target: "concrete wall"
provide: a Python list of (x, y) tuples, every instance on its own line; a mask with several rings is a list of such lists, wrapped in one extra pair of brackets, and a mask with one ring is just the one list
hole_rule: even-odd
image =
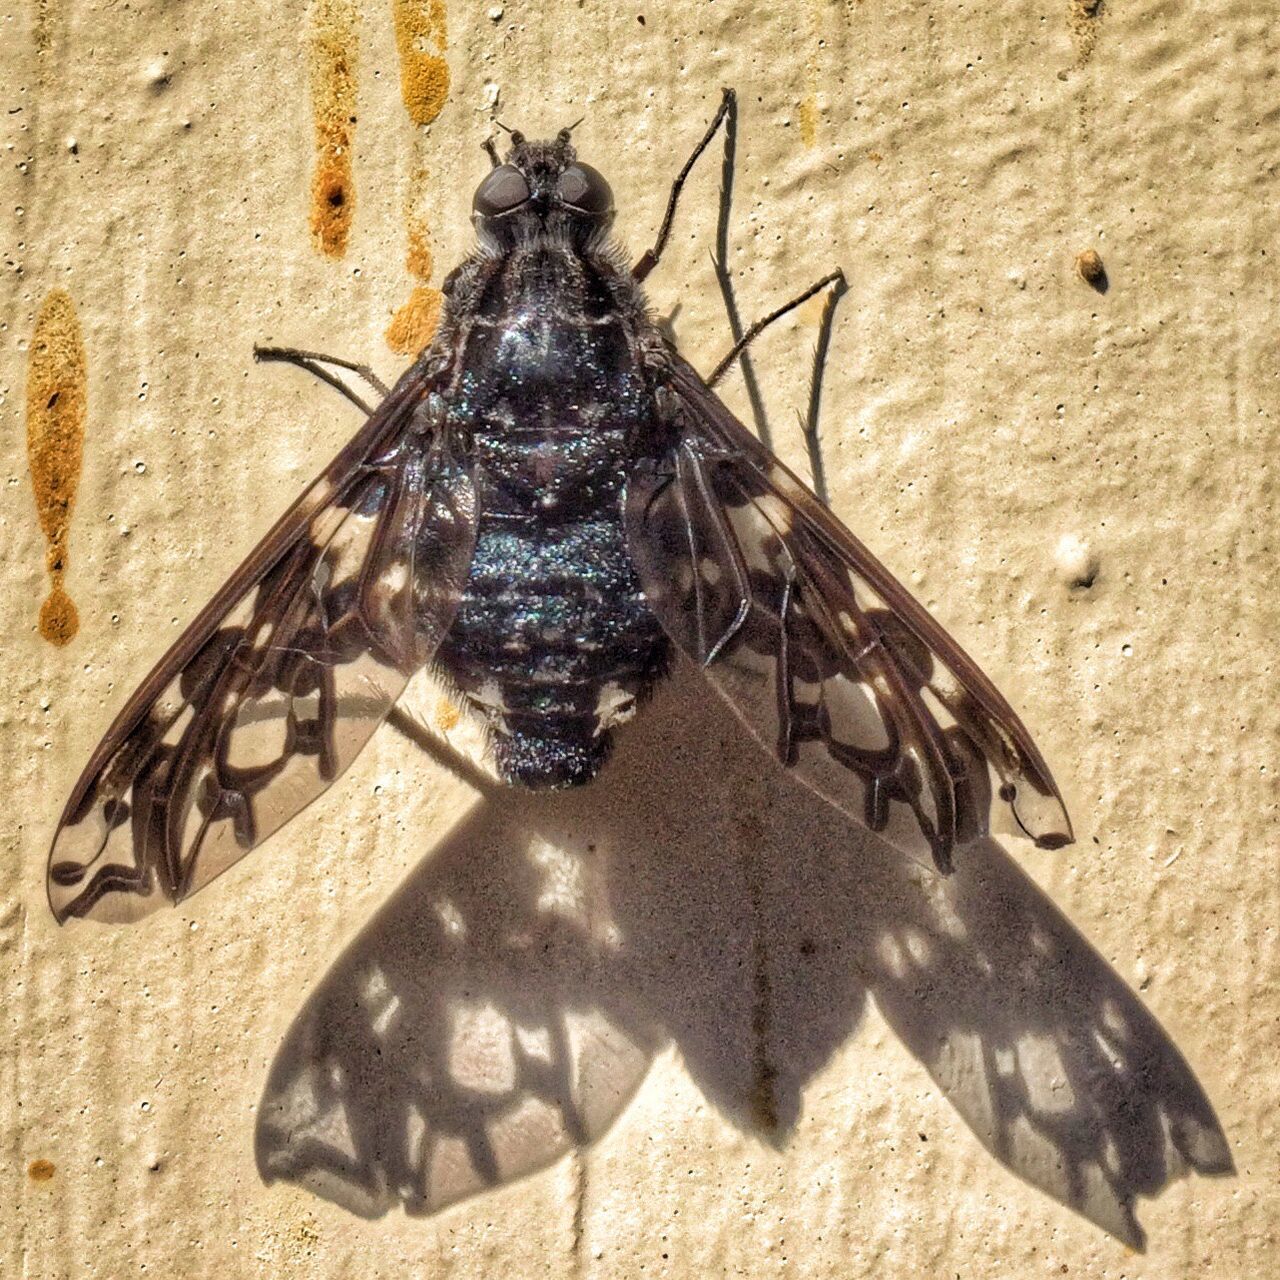
[[(489, 5), (31, 3), (2, 14), (0, 414), (9, 474), (0, 505), (8, 628), (0, 657), (2, 1111), (5, 1176), (0, 1273), (17, 1276), (956, 1276), (1234, 1277), (1267, 1274), (1277, 1231), (1277, 749), (1274, 466), (1280, 399), (1277, 347), (1276, 46), (1270, 6), (1254, 2), (1012, 5), (499, 2)], [(44, 859), (61, 804), (110, 719), (159, 654), (356, 424), (357, 413), (296, 371), (252, 364), (253, 342), (285, 342), (369, 360), (391, 378), (432, 316), (436, 286), (470, 246), (469, 203), (495, 117), (537, 135), (584, 117), (574, 141), (614, 182), (621, 236), (635, 253), (653, 240), (671, 178), (729, 83), (742, 100), (731, 274), (743, 314), (758, 315), (836, 265), (852, 282), (835, 327), (823, 418), (833, 506), (973, 653), (1022, 712), (1067, 792), (1079, 840), (1052, 854), (1013, 839), (974, 847), (946, 883), (892, 856), (775, 777), (728, 717), (685, 680), (631, 728), (607, 777), (581, 794), (533, 803), (455, 777), (406, 733), (387, 726), (342, 781), (263, 849), (186, 905), (128, 928), (56, 927), (44, 904)], [(704, 370), (730, 345), (711, 262), (718, 170), (697, 171), (650, 297)], [(798, 425), (820, 307), (809, 306), (761, 339), (753, 362), (780, 453), (804, 465)], [(408, 709), (438, 726), (450, 717), (424, 681)], [(1076, 273), (1085, 249), (1102, 257), (1105, 294)], [(740, 379), (725, 398), (750, 414)]]

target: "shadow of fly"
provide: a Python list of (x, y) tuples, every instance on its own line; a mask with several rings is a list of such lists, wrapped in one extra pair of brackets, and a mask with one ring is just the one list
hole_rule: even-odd
[[(955, 850), (985, 835), (994, 814), (1048, 849), (1073, 838), (1059, 792), (1027, 729), (990, 680), (831, 511), (726, 408), (712, 387), (762, 327), (819, 290), (844, 284), (837, 272), (745, 332), (709, 378), (700, 375), (653, 319), (640, 286), (662, 257), (686, 175), (735, 107), (731, 91), (675, 183), (657, 242), (632, 267), (609, 237), (616, 207), (606, 178), (576, 156), (569, 129), (542, 143), (514, 133), (473, 196), (477, 249), (446, 279), (440, 329), (399, 381), (384, 393), (369, 415), (357, 434), (288, 510), (133, 694), (91, 758), (63, 813), (50, 857), (47, 886), (54, 915), (124, 922), (189, 896), (255, 847), (340, 777), (420, 669), (430, 667), (486, 725), (494, 768), (504, 782), (534, 790), (585, 785), (606, 765), (616, 727), (638, 712), (680, 655), (696, 664), (760, 746), (814, 792), (907, 854), (949, 871)], [(324, 357), (271, 350), (346, 389)]]

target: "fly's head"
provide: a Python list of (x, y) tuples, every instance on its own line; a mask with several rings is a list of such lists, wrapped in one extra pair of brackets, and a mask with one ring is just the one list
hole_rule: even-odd
[(473, 223), (483, 244), (502, 251), (546, 232), (564, 235), (581, 251), (603, 240), (614, 218), (613, 194), (606, 180), (596, 169), (579, 161), (570, 141), (570, 130), (564, 129), (551, 141), (531, 142), (518, 132), (511, 133), (511, 147), (505, 159), (500, 161), (493, 146), (488, 147), (495, 166), (476, 189), (473, 204)]

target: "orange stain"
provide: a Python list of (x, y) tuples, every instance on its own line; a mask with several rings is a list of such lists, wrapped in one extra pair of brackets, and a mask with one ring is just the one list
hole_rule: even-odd
[(406, 266), (409, 272), (423, 282), (429, 281), (434, 267), (434, 257), (431, 243), (429, 195), (431, 188), (431, 176), (427, 166), (420, 161), (414, 166), (409, 184), (405, 206), (405, 217), (408, 245), (406, 259)]
[(311, 93), (315, 128), (316, 163), (313, 175), (310, 226), (317, 249), (328, 256), (337, 257), (345, 253), (351, 229), (355, 204), (352, 166), (356, 108), (359, 12), (353, 0), (314, 0), (309, 12), (310, 26), (309, 48)]
[(433, 256), (425, 223), (411, 217), (408, 229), (408, 240), (409, 244), (406, 261), (406, 265), (410, 273), (423, 280), (429, 279), (433, 268)]
[(1090, 60), (1094, 52), (1098, 36), (1098, 24), (1103, 15), (1103, 0), (1068, 0), (1068, 22), (1077, 48), (1076, 69), (1083, 68)]
[(796, 311), (797, 320), (801, 323), (816, 328), (821, 325), (826, 314), (830, 298), (829, 290), (824, 290), (799, 306)]
[(446, 698), (442, 698), (438, 701), (435, 711), (435, 719), (437, 728), (442, 732), (447, 733), (456, 727), (461, 717), (461, 710)]
[[(402, 100), (413, 124), (423, 126), (435, 121), (447, 99), (450, 82), (448, 65), (444, 55), (446, 47), (446, 18), (443, 0), (391, 0), (400, 62)], [(429, 189), (430, 175), (424, 164), (418, 163), (411, 178), (406, 215), (407, 244), (406, 267), (423, 284), (415, 285), (407, 302), (397, 310), (386, 333), (387, 344), (398, 353), (416, 356), (430, 341), (438, 326), (443, 295), (428, 285), (434, 266), (429, 217), (422, 198)]]
[(438, 326), (442, 298), (437, 290), (427, 287), (434, 265), (430, 239), (429, 222), (426, 211), (415, 199), (415, 193), (420, 197), (428, 188), (429, 174), (420, 164), (415, 170), (410, 186), (410, 194), (406, 209), (407, 247), (406, 266), (409, 272), (423, 282), (423, 286), (415, 286), (408, 301), (396, 313), (386, 334), (388, 345), (400, 354), (417, 355), (430, 340)]
[(436, 119), (446, 102), (450, 85), (449, 69), (444, 55), (446, 47), (446, 16), (444, 0), (391, 0), (400, 62), (402, 99), (412, 121), (417, 125), (427, 125)]
[[(411, 274), (423, 281), (429, 280), (434, 266), (428, 217), (425, 210), (415, 203), (411, 195), (406, 221), (408, 240), (406, 266)], [(426, 192), (431, 178), (425, 167), (419, 166), (412, 177), (411, 192)]]
[(443, 296), (440, 291), (429, 286), (415, 286), (408, 301), (396, 311), (385, 335), (388, 345), (399, 354), (415, 356), (429, 343), (435, 332), (439, 321)]
[(819, 94), (823, 79), (822, 74), (823, 52), (827, 46), (822, 33), (830, 20), (828, 13), (831, 7), (827, 0), (810, 0), (807, 40), (810, 50), (806, 58), (804, 73), (805, 91), (798, 107), (801, 141), (806, 148), (813, 148), (817, 141), (819, 126), (823, 113), (819, 101)]
[(816, 141), (819, 116), (819, 110), (815, 94), (809, 93), (801, 102), (799, 108), (801, 137), (805, 147), (812, 147)]
[(30, 1163), (27, 1170), (30, 1180), (38, 1182), (46, 1182), (53, 1178), (56, 1171), (54, 1163), (46, 1159), (37, 1159)]
[(66, 645), (75, 635), (79, 626), (77, 610), (63, 588), (71, 516), (80, 477), (87, 412), (87, 364), (80, 325), (70, 295), (59, 289), (47, 294), (36, 317), (28, 360), (26, 395), (28, 460), (39, 520), (48, 544), (46, 559), (51, 588), (39, 614), (39, 629), (44, 638), (57, 646)]

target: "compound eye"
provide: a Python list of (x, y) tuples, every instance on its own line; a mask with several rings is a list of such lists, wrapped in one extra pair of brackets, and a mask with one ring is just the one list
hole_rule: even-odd
[(525, 176), (514, 165), (504, 164), (492, 170), (477, 189), (473, 201), (473, 210), (486, 217), (504, 214), (514, 209), (529, 199), (531, 193)]
[(611, 189), (602, 175), (588, 164), (574, 163), (567, 167), (558, 180), (557, 195), (562, 202), (583, 212), (598, 215), (609, 213), (613, 207), (613, 199)]

